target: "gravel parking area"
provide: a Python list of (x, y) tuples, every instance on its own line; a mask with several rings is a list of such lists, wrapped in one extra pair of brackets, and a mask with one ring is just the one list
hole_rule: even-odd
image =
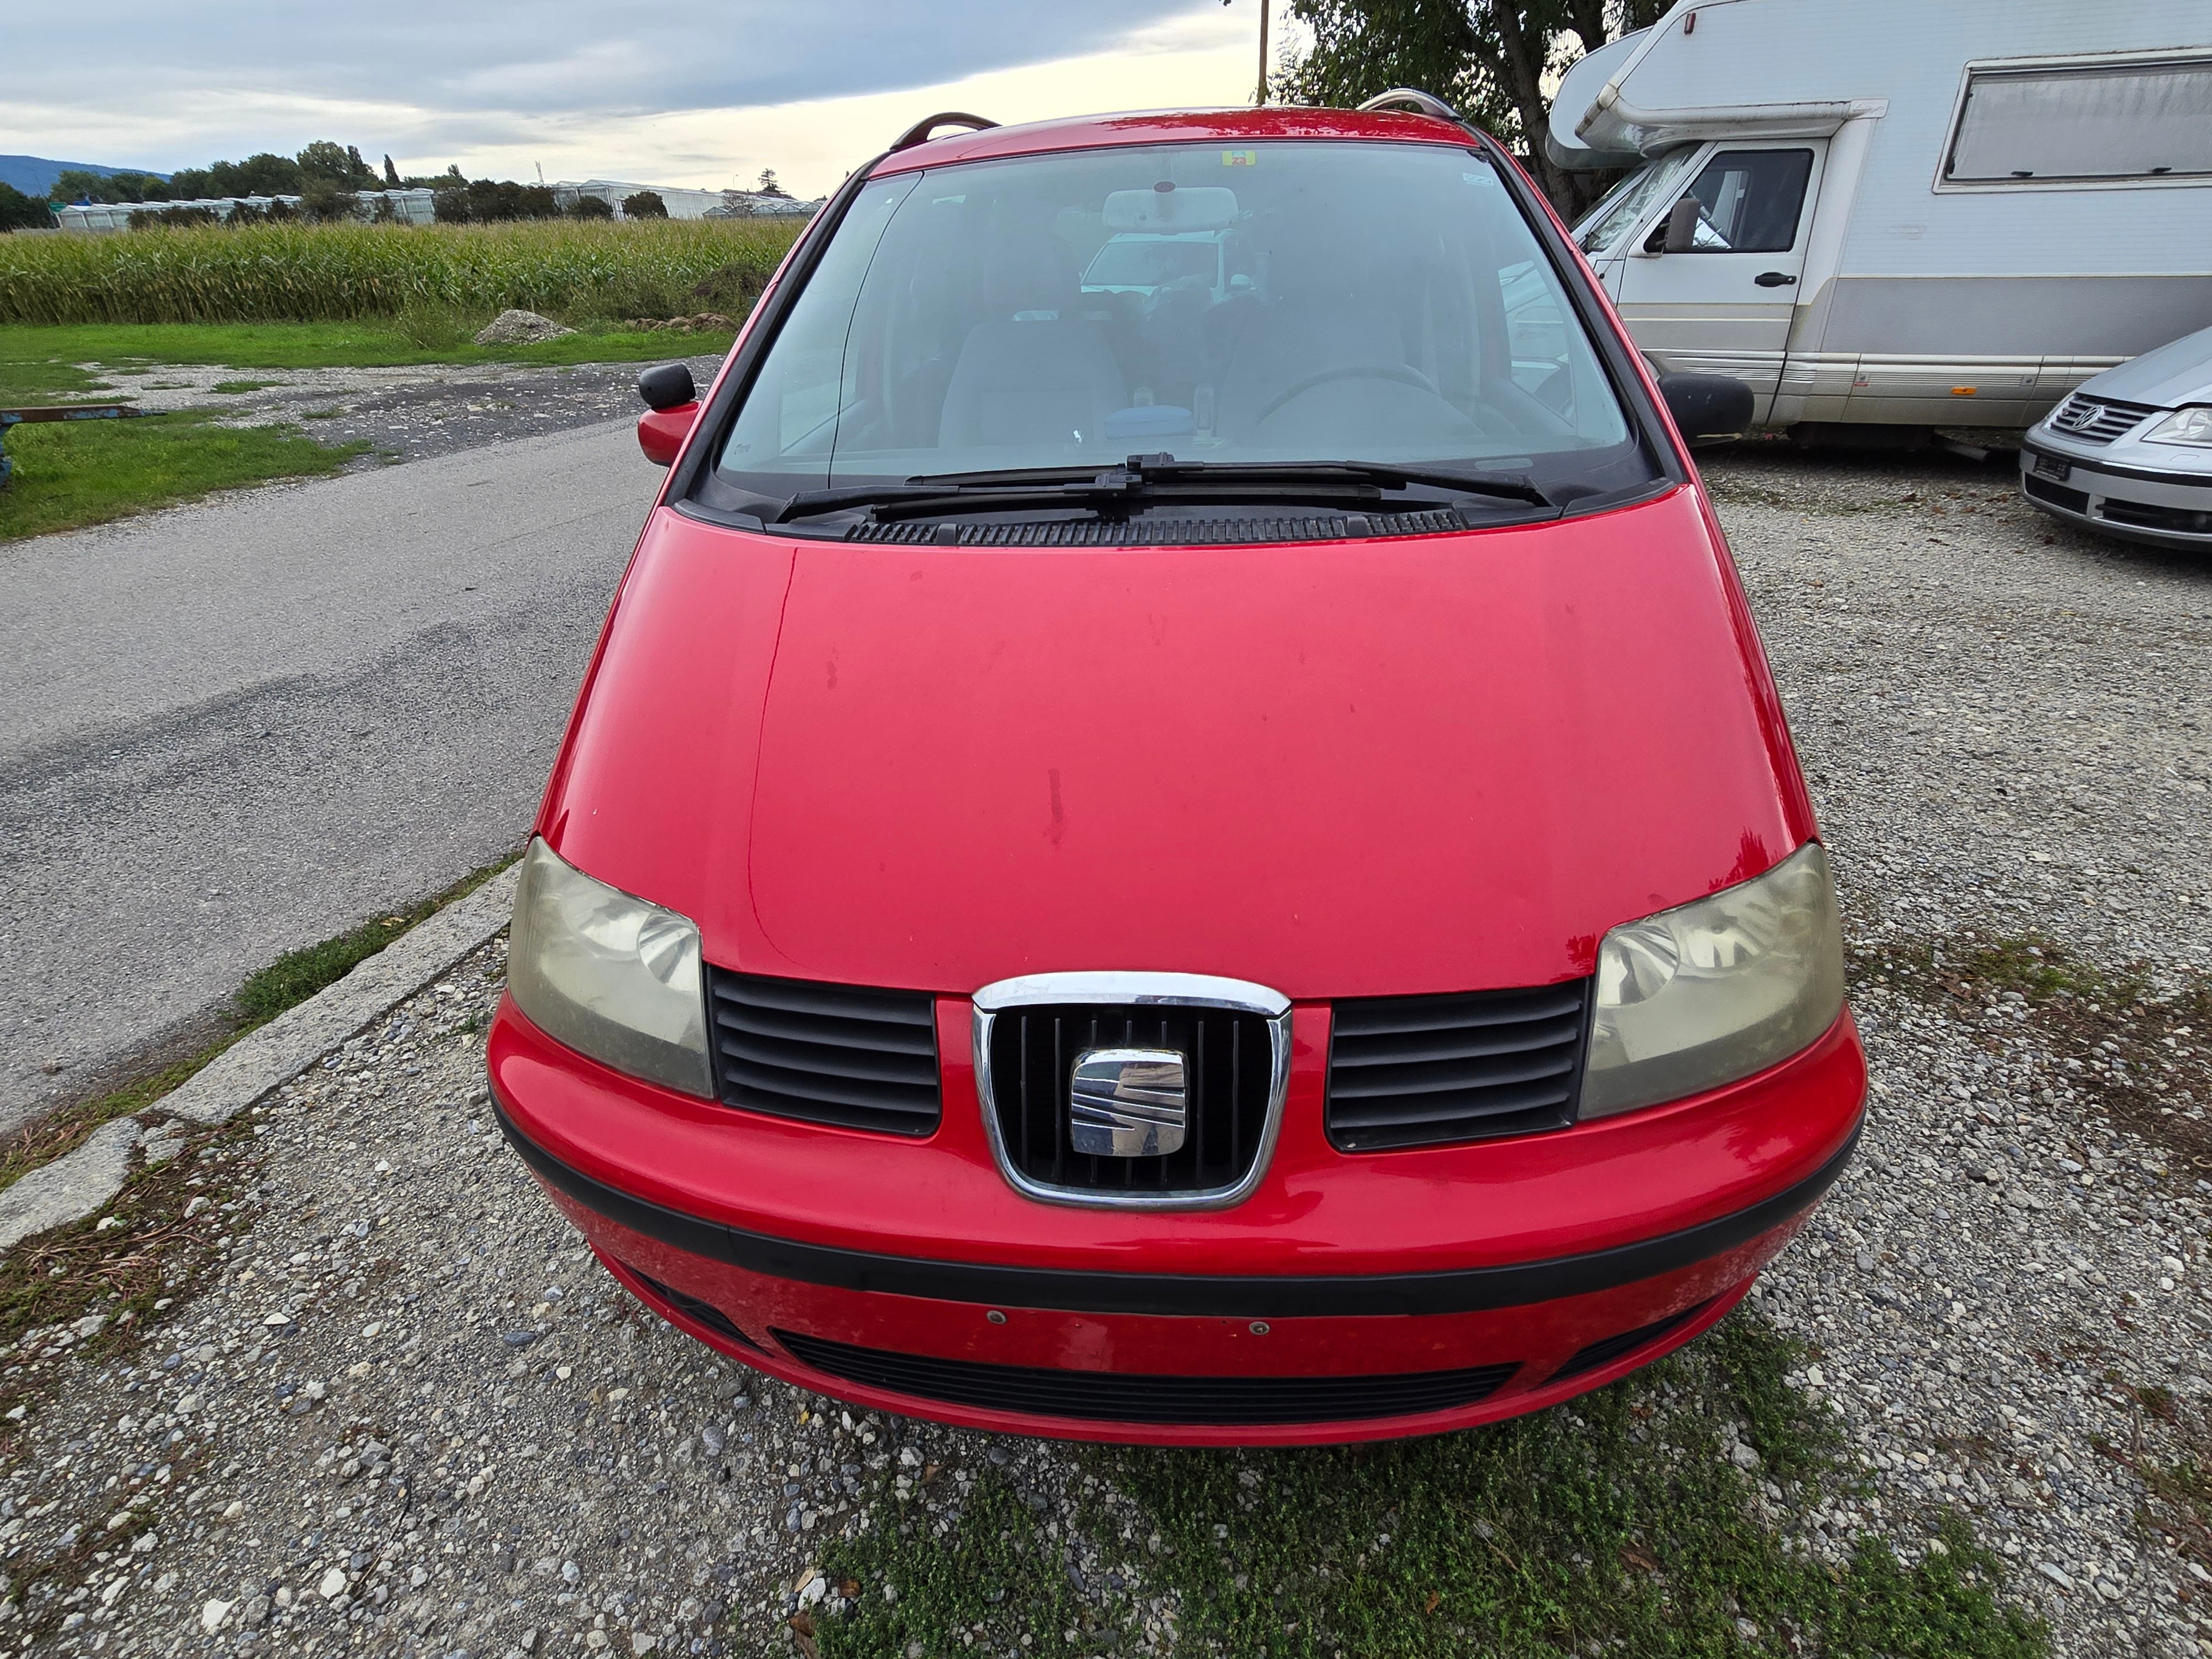
[[(1869, 1537), (1911, 1563), (1937, 1553), (1947, 1513), (2005, 1564), (2004, 1595), (2048, 1623), (2055, 1653), (2212, 1659), (2212, 852), (2203, 714), (2212, 702), (2212, 568), (2092, 540), (2021, 507), (2005, 471), (1942, 459), (1820, 460), (1763, 447), (1706, 457), (1844, 882), (1875, 1107), (1862, 1159), (1741, 1313), (1796, 1341), (1790, 1385), (1833, 1414), (1854, 1478), (1806, 1501), (1725, 1424), (1720, 1442), (1753, 1509), (1798, 1553), (1842, 1564)], [(484, 1104), (480, 1033), (502, 974), (492, 946), (225, 1132), (155, 1137), (110, 1222), (0, 1263), (0, 1301), (102, 1267), (122, 1295), (24, 1333), (0, 1362), (0, 1644), (113, 1654), (364, 1650), (452, 1655), (840, 1651), (838, 1607), (898, 1589), (823, 1577), (829, 1540), (906, 1515), (948, 1517), (1003, 1487), (1069, 1547), (1064, 1575), (1042, 1565), (1075, 1653), (1176, 1650), (1176, 1596), (1078, 1534), (1145, 1556), (1144, 1516), (1083, 1452), (869, 1418), (756, 1377), (673, 1333), (616, 1290), (501, 1145)], [(1255, 1456), (1237, 1479), (1257, 1504), (1277, 1462)], [(1791, 1651), (1747, 1619), (1736, 1620), (1746, 1651)]]
[[(228, 424), (297, 423), (326, 444), (365, 440), (374, 447), (355, 465), (365, 467), (443, 454), (505, 440), (581, 427), (642, 411), (635, 386), (644, 362), (609, 362), (555, 367), (516, 363), (279, 369), (166, 365), (118, 382), (138, 406), (153, 413), (194, 409), (216, 412)], [(702, 391), (720, 367), (720, 353), (684, 357)], [(684, 349), (684, 336), (670, 337), (671, 362)]]

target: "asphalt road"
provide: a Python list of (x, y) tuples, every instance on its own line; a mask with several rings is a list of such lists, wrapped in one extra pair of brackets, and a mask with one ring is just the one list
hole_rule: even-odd
[(626, 418), (322, 482), (267, 488), (88, 531), (0, 547), (0, 1133), (207, 1016), (246, 975), (278, 957), (444, 885), (514, 847), (526, 832), (593, 639), (659, 474), (641, 459)]

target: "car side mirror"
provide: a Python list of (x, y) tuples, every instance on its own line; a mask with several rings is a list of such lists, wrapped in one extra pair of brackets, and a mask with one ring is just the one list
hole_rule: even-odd
[(1686, 197), (1674, 204), (1665, 221), (1647, 237), (1643, 247), (1647, 254), (1686, 252), (1696, 250), (1696, 234), (1702, 216), (1702, 203), (1693, 195)]
[(641, 373), (638, 381), (639, 394), (650, 407), (637, 421), (638, 442), (646, 459), (659, 466), (672, 465), (700, 413), (695, 385), (688, 365), (678, 362), (655, 366)]
[(689, 365), (681, 362), (656, 365), (641, 373), (637, 383), (640, 396), (651, 409), (661, 411), (696, 401), (696, 391)]
[(1749, 385), (1731, 376), (1698, 374), (1662, 374), (1657, 378), (1658, 387), (1678, 430), (1686, 441), (1738, 437), (1751, 425), (1755, 401)]

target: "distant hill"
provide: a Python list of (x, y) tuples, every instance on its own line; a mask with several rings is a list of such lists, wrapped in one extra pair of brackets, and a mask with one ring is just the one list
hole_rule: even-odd
[[(64, 169), (82, 169), (105, 177), (124, 171), (151, 171), (87, 162), (64, 161), (21, 155), (0, 155), (0, 180), (32, 197), (44, 198)], [(154, 176), (168, 177), (164, 173)]]

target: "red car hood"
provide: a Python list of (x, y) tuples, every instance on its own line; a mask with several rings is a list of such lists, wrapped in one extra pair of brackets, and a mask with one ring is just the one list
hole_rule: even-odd
[(1555, 525), (1453, 536), (1206, 550), (978, 550), (813, 542), (743, 534), (659, 511), (627, 577), (540, 823), (558, 852), (589, 873), (695, 918), (709, 961), (752, 972), (963, 994), (1013, 974), (1067, 969), (1147, 969), (1231, 975), (1302, 999), (1540, 983), (1589, 972), (1606, 928), (1760, 872), (1812, 834), (1810, 813), (1741, 593), (1692, 489), (1638, 507)]

